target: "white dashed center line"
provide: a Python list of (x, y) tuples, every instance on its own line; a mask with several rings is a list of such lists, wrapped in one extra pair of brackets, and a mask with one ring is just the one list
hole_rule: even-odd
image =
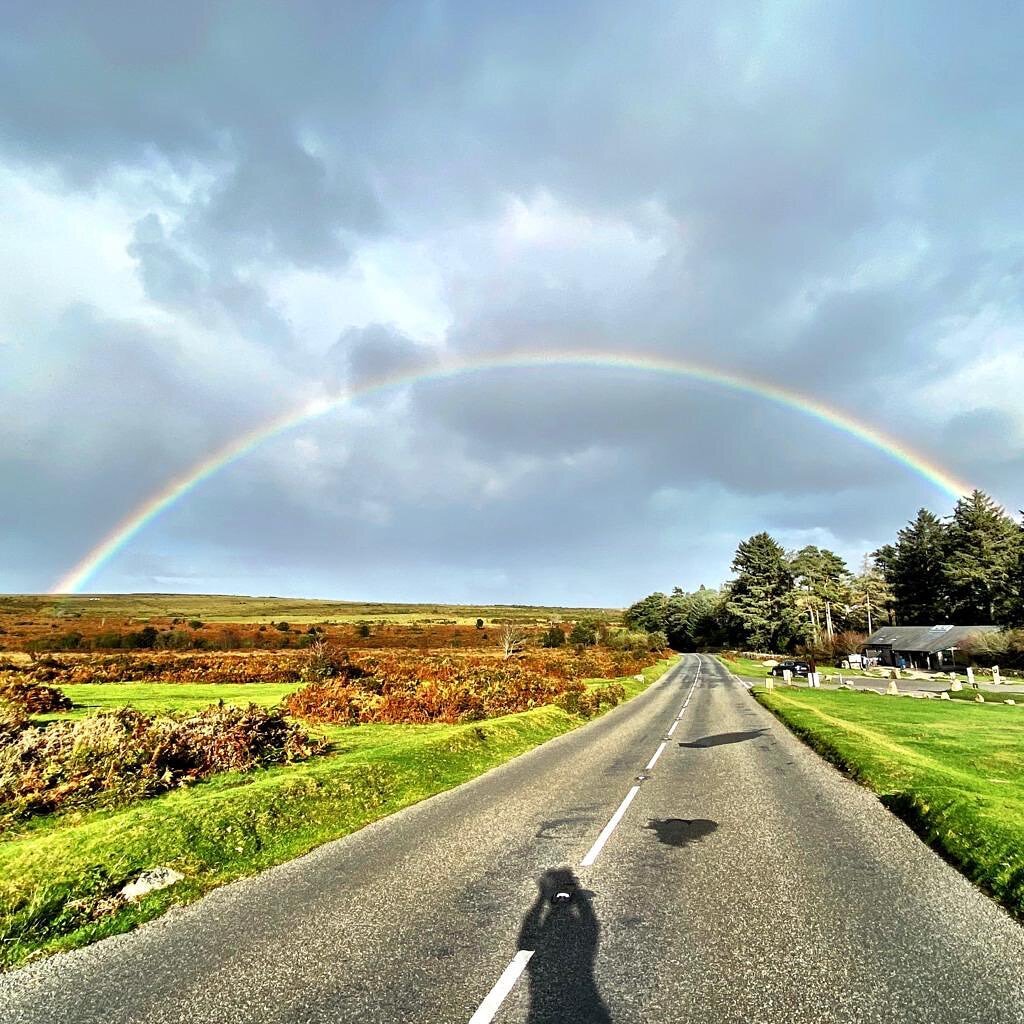
[(663, 741), (659, 746), (647, 765), (645, 766), (645, 770), (651, 770), (654, 766), (667, 745), (667, 741)]
[[(520, 950), (509, 964), (470, 1020), (468, 1024), (489, 1024), (525, 969), (535, 951), (529, 950)], [(633, 785), (581, 862), (581, 866), (587, 867), (593, 864), (639, 791), (640, 785)], [(683, 716), (699, 679), (703, 664), (698, 654), (698, 667), (688, 694), (676, 718), (668, 731), (668, 736), (671, 737)], [(667, 745), (667, 741), (662, 741), (644, 770), (652, 770)]]
[(634, 784), (593, 845), (581, 862), (581, 866), (589, 866), (594, 863), (610, 836), (621, 820), (632, 801), (640, 790), (640, 786)]
[(488, 1024), (492, 1019), (526, 967), (534, 951), (530, 950), (520, 950), (505, 969), (487, 996), (470, 1019), (469, 1024)]

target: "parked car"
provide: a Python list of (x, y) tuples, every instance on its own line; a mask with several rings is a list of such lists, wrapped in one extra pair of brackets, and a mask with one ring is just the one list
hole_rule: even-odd
[(771, 675), (782, 677), (785, 671), (789, 670), (794, 677), (801, 676), (806, 678), (809, 674), (810, 668), (808, 663), (804, 661), (787, 660), (777, 663), (771, 670)]

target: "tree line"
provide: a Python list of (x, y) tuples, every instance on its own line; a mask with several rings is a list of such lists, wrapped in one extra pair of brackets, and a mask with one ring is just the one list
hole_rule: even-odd
[(784, 652), (801, 649), (824, 656), (855, 650), (865, 634), (885, 624), (929, 625), (938, 624), (1021, 626), (1024, 622), (1024, 522), (1017, 522), (986, 494), (978, 490), (960, 499), (949, 517), (943, 519), (923, 507), (894, 540), (866, 556), (855, 573), (835, 551), (811, 545), (788, 552), (767, 531), (740, 542), (730, 567), (734, 577), (720, 588), (652, 594), (628, 608), (623, 619), (630, 628), (663, 631), (676, 649), (736, 646), (759, 651)]

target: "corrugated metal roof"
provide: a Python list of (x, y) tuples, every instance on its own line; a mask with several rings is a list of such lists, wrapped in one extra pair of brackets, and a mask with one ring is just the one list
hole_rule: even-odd
[(893, 650), (924, 653), (934, 653), (957, 646), (967, 637), (979, 633), (996, 631), (1000, 628), (996, 626), (965, 626), (935, 625), (933, 626), (887, 626), (875, 631), (865, 643), (864, 647), (881, 646), (891, 646)]

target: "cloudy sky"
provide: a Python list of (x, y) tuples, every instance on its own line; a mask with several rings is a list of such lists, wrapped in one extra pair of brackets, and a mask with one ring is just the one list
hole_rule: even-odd
[[(46, 591), (144, 501), (220, 446), (289, 410), (395, 371), (519, 353), (587, 352), (690, 360), (804, 392), (914, 448), (1016, 511), (1024, 502), (1024, 74), (1021, 6), (1008, 3), (664, 3), (102, 2), (4, 3), (0, 65), (0, 591)], [(207, 479), (139, 531), (85, 583), (93, 591), (205, 591), (397, 600), (622, 604), (655, 589), (721, 582), (738, 539), (766, 527), (788, 546), (828, 544), (855, 562), (924, 505), (948, 514), (953, 499), (908, 466), (797, 411), (708, 384), (632, 370), (584, 367), (484, 371), (385, 389), (280, 434)]]

